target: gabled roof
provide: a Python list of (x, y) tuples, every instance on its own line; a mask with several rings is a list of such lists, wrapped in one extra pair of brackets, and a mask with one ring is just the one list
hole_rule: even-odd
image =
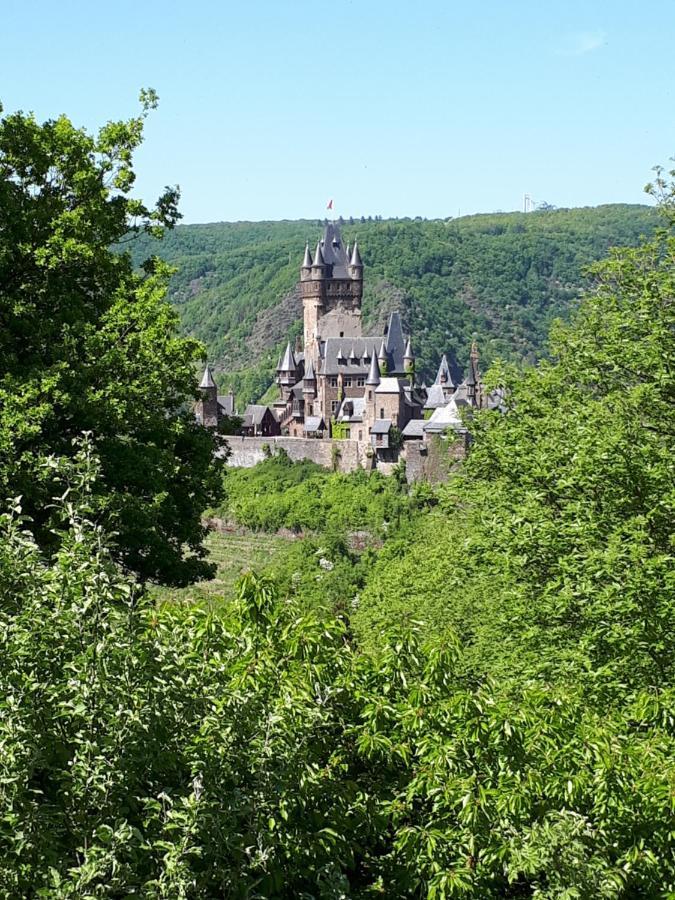
[(449, 400), (446, 406), (435, 410), (429, 420), (425, 422), (424, 430), (428, 433), (439, 433), (444, 431), (448, 428), (452, 428), (455, 430), (460, 430), (464, 428), (454, 397)]
[(365, 400), (361, 397), (355, 398), (345, 398), (342, 403), (336, 417), (338, 421), (355, 421), (359, 422), (363, 420), (363, 416), (365, 409)]
[(209, 389), (216, 388), (216, 386), (210, 366), (206, 365), (199, 387), (202, 389)]
[(325, 424), (323, 418), (316, 416), (310, 416), (305, 419), (304, 426), (304, 431), (307, 433), (311, 433), (325, 430)]
[(268, 406), (256, 404), (249, 404), (246, 408), (243, 419), (244, 426), (261, 425), (265, 415), (269, 410)]

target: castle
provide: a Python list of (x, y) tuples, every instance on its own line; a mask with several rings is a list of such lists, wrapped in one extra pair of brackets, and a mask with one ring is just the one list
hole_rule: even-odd
[[(270, 406), (252, 404), (243, 412), (241, 435), (263, 437), (279, 435), (302, 438), (354, 440), (380, 459), (394, 459), (406, 441), (425, 441), (433, 434), (441, 434), (449, 430), (465, 433), (460, 412), (462, 406), (477, 408), (499, 405), (500, 397), (485, 395), (478, 364), (477, 344), (472, 345), (468, 374), (462, 383), (455, 385), (446, 356), (442, 358), (435, 381), (429, 388), (417, 383), (411, 337), (404, 335), (398, 311), (391, 313), (384, 335), (364, 336), (362, 330), (363, 265), (358, 244), (344, 246), (338, 224), (327, 224), (313, 254), (307, 244), (299, 275), (304, 317), (302, 349), (287, 345), (275, 371), (280, 398)], [(214, 428), (223, 417), (234, 415), (234, 397), (220, 397), (208, 365), (201, 382), (202, 397), (195, 412), (200, 423)]]

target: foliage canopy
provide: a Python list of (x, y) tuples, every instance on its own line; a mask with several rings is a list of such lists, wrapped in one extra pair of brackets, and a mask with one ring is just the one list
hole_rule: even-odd
[(110, 248), (131, 233), (143, 232), (157, 238), (177, 221), (177, 189), (167, 189), (152, 210), (130, 195), (134, 182), (133, 153), (141, 142), (144, 117), (157, 100), (153, 91), (142, 92), (143, 114), (126, 122), (108, 122), (95, 137), (74, 126), (65, 116), (40, 124), (30, 115), (15, 113), (0, 119), (0, 495), (20, 495), (42, 541), (50, 541), (50, 502), (58, 469), (41, 465), (46, 458), (72, 456), (72, 441), (85, 431), (93, 433), (102, 466), (99, 499), (110, 528), (118, 533), (118, 551), (125, 564), (144, 576), (181, 582), (205, 569), (199, 553), (203, 535), (199, 513), (218, 496), (219, 478), (212, 458), (213, 440), (193, 422), (190, 406), (195, 394), (195, 363), (203, 354), (198, 342), (178, 336), (178, 316), (164, 300), (170, 269), (154, 257), (146, 261), (141, 271), (134, 271), (130, 255)]

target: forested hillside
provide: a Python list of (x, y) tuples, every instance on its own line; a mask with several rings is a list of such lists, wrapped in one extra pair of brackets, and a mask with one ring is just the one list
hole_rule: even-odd
[[(434, 375), (440, 353), (448, 352), (454, 365), (465, 366), (471, 335), (476, 332), (486, 364), (496, 357), (533, 362), (543, 355), (550, 323), (558, 316), (565, 317), (578, 298), (585, 265), (604, 256), (610, 246), (632, 245), (655, 228), (655, 210), (645, 206), (613, 205), (594, 208), (470, 216), (454, 220), (424, 220), (346, 221), (342, 230), (346, 242), (358, 238), (365, 262), (364, 325), (370, 332), (381, 328), (389, 311), (398, 309), (412, 334), (422, 377)], [(184, 330), (205, 343), (221, 384), (233, 384), (243, 401), (261, 395), (270, 384), (280, 343), (300, 332), (301, 302), (295, 290), (304, 242), (315, 242), (322, 228), (317, 220), (179, 226), (156, 245), (146, 234), (131, 244), (137, 263), (154, 252), (177, 268), (169, 287), (169, 299), (179, 311)]]

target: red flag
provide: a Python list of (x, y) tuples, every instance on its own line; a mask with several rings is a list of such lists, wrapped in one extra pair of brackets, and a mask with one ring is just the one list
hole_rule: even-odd
[(333, 199), (328, 200), (327, 209), (333, 209)]

